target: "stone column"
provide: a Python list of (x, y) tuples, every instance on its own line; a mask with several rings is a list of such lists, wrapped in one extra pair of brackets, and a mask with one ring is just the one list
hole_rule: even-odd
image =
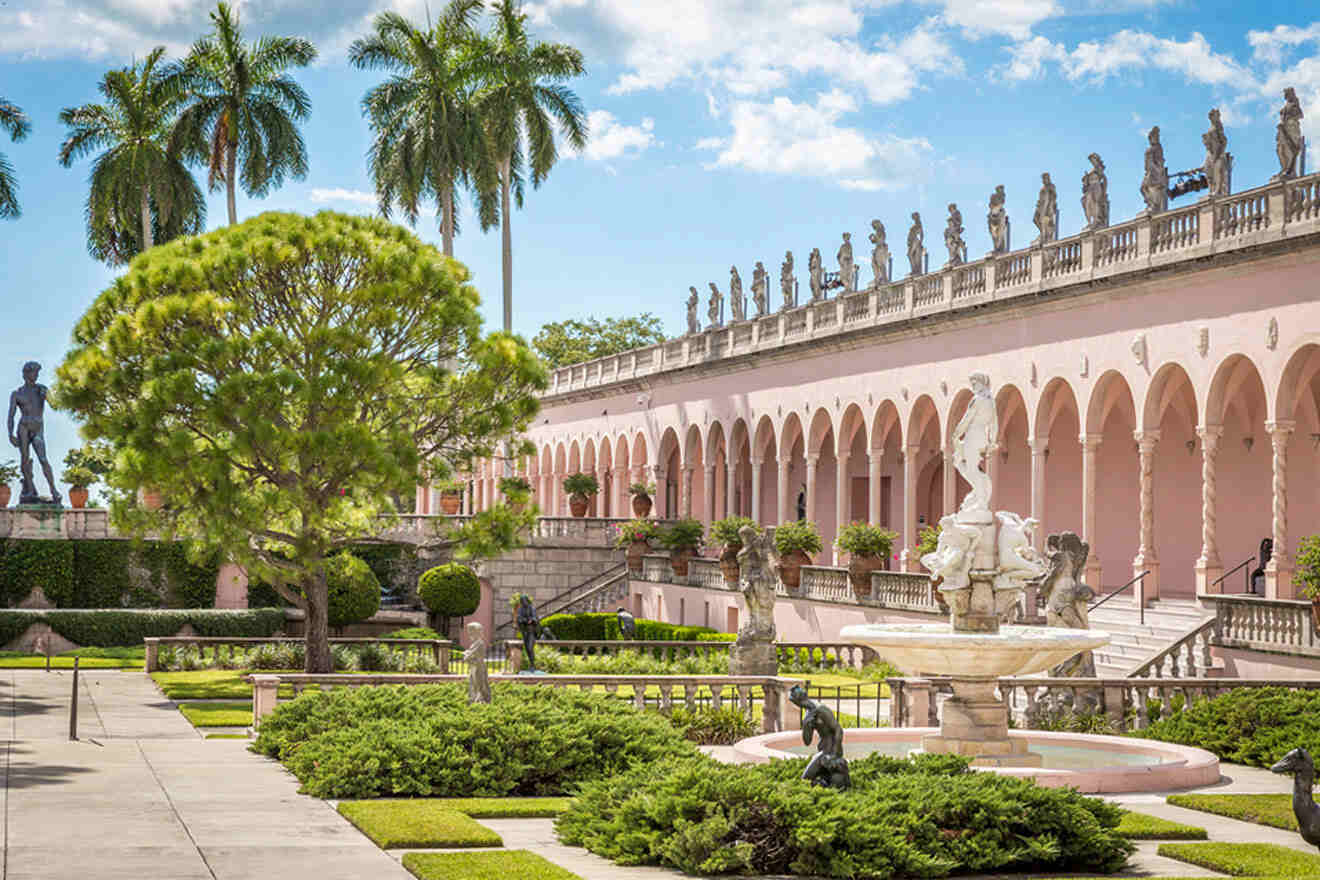
[(1035, 437), (1029, 443), (1031, 454), (1031, 515), (1038, 523), (1033, 536), (1033, 544), (1038, 551), (1043, 551), (1045, 536), (1047, 532), (1045, 524), (1045, 470), (1046, 452), (1048, 448), (1048, 438)]
[[(851, 495), (849, 480), (849, 465), (850, 457), (846, 455), (839, 455), (836, 460), (836, 515), (835, 538), (848, 522), (850, 509)], [(834, 564), (839, 565), (842, 557), (842, 552), (832, 545), (831, 541), (831, 548)]]
[(653, 477), (652, 481), (656, 487), (656, 496), (653, 500), (653, 510), (656, 518), (668, 518), (674, 516), (674, 511), (668, 510), (668, 496), (666, 484), (666, 473), (664, 468), (658, 464), (653, 467)]
[(1159, 565), (1156, 551), (1154, 528), (1154, 461), (1160, 434), (1158, 430), (1133, 432), (1138, 444), (1140, 489), (1139, 546), (1137, 554), (1133, 561), (1133, 577), (1145, 571), (1150, 573), (1134, 587), (1134, 594), (1143, 605), (1159, 597)]
[(704, 515), (706, 523), (712, 522), (717, 518), (715, 510), (716, 492), (716, 481), (715, 477), (716, 469), (715, 464), (705, 464), (703, 470), (703, 491), (705, 508)]
[(628, 469), (624, 467), (620, 467), (615, 470), (614, 498), (613, 507), (616, 517), (625, 518), (633, 517), (630, 504), (631, 499), (628, 491), (628, 487), (630, 483)]
[(1091, 547), (1085, 570), (1085, 582), (1099, 594), (1101, 586), (1101, 565), (1095, 541), (1096, 503), (1096, 470), (1097, 452), (1103, 435), (1095, 434), (1082, 434), (1079, 438), (1082, 449), (1082, 502), (1083, 538)]
[(790, 469), (790, 462), (782, 455), (778, 455), (777, 460), (777, 520), (776, 525), (792, 521), (793, 517), (790, 512), (790, 493), (788, 484)]
[(1292, 583), (1293, 561), (1288, 549), (1287, 494), (1287, 446), (1296, 423), (1291, 420), (1277, 420), (1266, 423), (1266, 430), (1270, 435), (1273, 453), (1272, 468), (1272, 529), (1273, 549), (1271, 558), (1265, 567), (1266, 598), (1294, 599), (1294, 592)]
[(737, 481), (737, 464), (729, 459), (730, 457), (726, 451), (725, 462), (725, 484), (724, 517), (736, 516), (740, 514), (736, 501)]
[(806, 458), (806, 521), (813, 521), (816, 509), (817, 483), (817, 466), (819, 456), (809, 454)]
[(882, 507), (882, 499), (881, 494), (883, 449), (873, 449), (868, 454), (868, 518), (871, 525), (879, 525)]
[(942, 499), (943, 514), (947, 515), (955, 512), (957, 501), (956, 496), (957, 476), (953, 458), (953, 450), (951, 445), (946, 445), (942, 451), (943, 458), (942, 465), (942, 478), (943, 482)]
[(761, 492), (762, 460), (758, 458), (752, 458), (750, 467), (751, 473), (751, 509), (750, 518), (759, 524), (761, 523)]
[(902, 538), (903, 542), (903, 549), (900, 555), (903, 570), (907, 572), (919, 571), (919, 561), (916, 557), (915, 547), (918, 539), (916, 504), (916, 459), (920, 449), (920, 445), (909, 445), (904, 448), (903, 470), (904, 474), (904, 502)]
[(1201, 553), (1195, 565), (1196, 593), (1222, 592), (1222, 584), (1210, 586), (1223, 575), (1223, 568), (1217, 545), (1217, 507), (1216, 464), (1219, 441), (1222, 436), (1222, 426), (1215, 425), (1197, 428), (1197, 434), (1201, 441), (1202, 463), (1202, 544)]
[(680, 509), (682, 517), (690, 518), (692, 514), (692, 488), (695, 467), (684, 464), (681, 468), (680, 487)]

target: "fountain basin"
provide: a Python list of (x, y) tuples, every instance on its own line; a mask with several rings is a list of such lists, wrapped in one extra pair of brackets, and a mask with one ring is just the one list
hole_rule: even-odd
[[(1045, 787), (1072, 787), (1086, 794), (1110, 794), (1163, 791), (1200, 787), (1219, 782), (1219, 760), (1213, 753), (1192, 747), (1135, 738), (1068, 733), (1013, 730), (1008, 735), (1021, 750), (1042, 756), (1042, 767), (980, 767), (976, 770), (1030, 779)], [(897, 758), (921, 748), (923, 739), (939, 733), (936, 728), (866, 728), (846, 730), (844, 749), (846, 758), (855, 759), (877, 751)], [(739, 761), (757, 763), (809, 755), (814, 749), (803, 746), (800, 731), (782, 731), (741, 740), (733, 748)]]
[(908, 675), (930, 675), (984, 678), (1028, 674), (1048, 669), (1083, 651), (1103, 646), (1110, 641), (1110, 635), (1104, 631), (1037, 626), (1003, 625), (997, 634), (955, 632), (949, 623), (935, 624), (866, 624), (845, 626), (840, 633), (840, 640), (867, 646)]

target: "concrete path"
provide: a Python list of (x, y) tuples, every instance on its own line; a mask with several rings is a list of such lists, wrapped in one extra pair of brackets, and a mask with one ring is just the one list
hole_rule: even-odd
[(5, 747), (3, 880), (138, 880), (145, 876), (182, 880), (359, 880), (401, 880), (412, 876), (320, 800), (297, 794), (297, 782), (277, 764), (247, 752), (245, 741), (204, 740), (140, 671), (90, 671), (81, 674), (78, 742), (67, 741), (72, 673), (5, 669), (0, 675), (0, 729)]

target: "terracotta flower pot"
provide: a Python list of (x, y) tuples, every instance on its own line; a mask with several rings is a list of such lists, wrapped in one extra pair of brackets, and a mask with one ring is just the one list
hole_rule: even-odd
[(0, 484), (0, 507), (8, 507), (11, 497), (12, 491), (10, 486), (6, 484)]
[(634, 540), (629, 543), (626, 553), (627, 563), (631, 573), (641, 575), (643, 568), (643, 562), (642, 557), (651, 550), (649, 541), (643, 539), (639, 540)]
[(143, 507), (149, 511), (155, 511), (160, 510), (163, 506), (163, 496), (158, 490), (151, 488), (144, 488), (141, 495)]
[(69, 489), (69, 499), (72, 507), (76, 509), (81, 509), (85, 508), (89, 497), (89, 491), (86, 487), (74, 486)]
[(780, 557), (779, 570), (780, 580), (788, 590), (795, 592), (799, 589), (801, 580), (801, 566), (810, 565), (812, 561), (810, 556), (801, 550), (796, 550)]
[(644, 518), (648, 517), (653, 505), (652, 500), (648, 495), (633, 495), (631, 504), (634, 515), (638, 518)]
[(851, 558), (848, 567), (850, 581), (855, 595), (859, 598), (869, 598), (872, 592), (872, 572), (886, 569), (886, 561), (883, 557), (871, 555), (873, 556), (855, 556)]
[(454, 515), (458, 513), (461, 507), (461, 501), (462, 497), (460, 493), (452, 492), (441, 492), (439, 502), (442, 513), (446, 515)]
[(726, 585), (737, 587), (740, 580), (740, 569), (737, 557), (738, 552), (742, 549), (741, 544), (735, 543), (725, 547), (720, 557), (720, 565)]
[(574, 494), (569, 497), (570, 510), (573, 517), (577, 518), (581, 518), (586, 515), (589, 505), (589, 500), (586, 495)]
[(692, 548), (684, 548), (679, 550), (671, 551), (670, 561), (673, 572), (677, 577), (687, 577), (689, 568), (689, 561), (697, 555)]

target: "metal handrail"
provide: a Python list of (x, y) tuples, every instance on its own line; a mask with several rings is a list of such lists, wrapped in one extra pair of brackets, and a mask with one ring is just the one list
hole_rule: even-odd
[[(1211, 583), (1211, 587), (1217, 586), (1232, 574), (1255, 561), (1256, 557), (1254, 554), (1249, 557)], [(1247, 580), (1244, 594), (1251, 592), (1250, 585), (1250, 571), (1246, 576)]]
[[(1111, 592), (1093, 604), (1088, 607), (1088, 612), (1093, 611), (1100, 606), (1111, 599), (1116, 595), (1130, 587), (1148, 575), (1151, 571), (1147, 570), (1137, 575), (1122, 586)], [(1139, 622), (1144, 625), (1144, 601), (1139, 604)]]

